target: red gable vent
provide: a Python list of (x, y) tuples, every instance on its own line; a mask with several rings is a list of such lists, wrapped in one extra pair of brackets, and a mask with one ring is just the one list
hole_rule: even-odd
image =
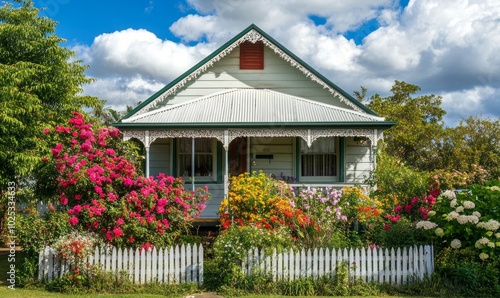
[(252, 43), (248, 41), (240, 44), (240, 69), (264, 69), (264, 44), (261, 42)]

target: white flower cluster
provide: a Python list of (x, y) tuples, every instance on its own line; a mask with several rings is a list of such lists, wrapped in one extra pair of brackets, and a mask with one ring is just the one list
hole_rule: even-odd
[(459, 213), (464, 211), (464, 207), (462, 206), (458, 206), (455, 211)]
[(459, 239), (455, 239), (451, 241), (451, 248), (455, 249), (459, 249), (461, 246), (461, 241)]
[(482, 238), (476, 241), (475, 246), (475, 247), (479, 249), (483, 247), (484, 245), (488, 245), (489, 247), (490, 240), (488, 238), (482, 237)]
[(440, 195), (450, 200), (452, 200), (456, 199), (456, 195), (454, 191), (450, 190), (447, 190)]
[(442, 237), (444, 234), (444, 232), (442, 228), (436, 228), (435, 233), (437, 236)]
[(481, 218), (481, 214), (479, 212), (475, 211), (471, 214), (479, 218)]
[(489, 258), (489, 255), (483, 252), (483, 254), (482, 252), (479, 256), (481, 260), (485, 260)]
[(416, 229), (422, 229), (429, 230), (437, 227), (437, 224), (429, 221), (421, 221), (416, 224)]
[(495, 236), (497, 239), (500, 238), (500, 233), (496, 233)]
[(500, 187), (496, 186), (492, 186), (491, 188), (490, 186), (490, 190), (495, 191), (500, 191)]
[(459, 215), (457, 219), (457, 222), (462, 225), (470, 222), (471, 223), (476, 224), (479, 222), (479, 218), (477, 216), (473, 215)]
[(459, 214), (455, 211), (450, 212), (446, 217), (446, 220), (450, 221), (458, 218), (459, 216)]
[(473, 202), (469, 201), (464, 201), (463, 205), (465, 209), (473, 209), (475, 208), (475, 204)]
[(494, 231), (498, 230), (500, 228), (500, 224), (498, 221), (491, 219), (486, 222), (481, 222), (477, 224), (477, 227), (485, 229), (485, 230)]
[(455, 208), (457, 204), (457, 200), (455, 199), (453, 199), (450, 203), (450, 207), (453, 208)]

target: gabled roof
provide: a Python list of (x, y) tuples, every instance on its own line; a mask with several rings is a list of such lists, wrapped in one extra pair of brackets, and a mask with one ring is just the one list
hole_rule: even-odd
[(309, 124), (334, 123), (342, 124), (371, 122), (371, 124), (384, 122), (384, 118), (368, 114), (320, 103), (306, 99), (266, 89), (243, 88), (226, 90), (180, 104), (166, 107), (123, 120), (123, 123), (129, 123), (174, 125), (191, 124), (195, 118), (197, 124), (228, 126), (246, 124), (292, 124), (290, 123), (305, 125)]
[(123, 118), (121, 122), (128, 122), (125, 120), (155, 110), (158, 103), (168, 96), (174, 94), (188, 82), (198, 77), (215, 63), (230, 53), (243, 42), (247, 41), (254, 42), (261, 41), (292, 66), (301, 71), (305, 76), (318, 83), (322, 88), (326, 89), (332, 94), (351, 107), (356, 111), (367, 113), (374, 116), (378, 116), (376, 114), (357, 100), (334, 84), (303, 61), (278, 42), (268, 35), (257, 26), (252, 24), (236, 36), (227, 42), (214, 52), (173, 81), (153, 95), (134, 109)]

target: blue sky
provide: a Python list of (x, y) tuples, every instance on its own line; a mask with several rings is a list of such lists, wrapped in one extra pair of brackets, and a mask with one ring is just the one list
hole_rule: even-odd
[(87, 74), (98, 81), (85, 87), (85, 92), (107, 100), (108, 105), (120, 109), (144, 100), (253, 22), (348, 93), (367, 86), (369, 95), (375, 94), (388, 95), (395, 80), (405, 81), (420, 86), (423, 94), (430, 93), (443, 96), (443, 107), (447, 112), (445, 120), (448, 125), (455, 125), (459, 120), (474, 115), (498, 119), (500, 112), (500, 21), (500, 2), (496, 0), (421, 0), (417, 1), (375, 0), (342, 1), (322, 0), (252, 0), (183, 0), (165, 1), (149, 0), (121, 1), (35, 0), (35, 7), (47, 7), (43, 14), (58, 22), (57, 35), (68, 40), (64, 45), (74, 50), (80, 59), (90, 66)]

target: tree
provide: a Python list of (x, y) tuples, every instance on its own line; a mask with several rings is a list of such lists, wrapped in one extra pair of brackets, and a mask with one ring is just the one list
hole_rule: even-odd
[(371, 102), (367, 105), (378, 114), (384, 117), (388, 120), (396, 121), (397, 125), (384, 132), (387, 146), (386, 153), (399, 159), (418, 170), (430, 171), (435, 168), (436, 162), (439, 158), (436, 147), (437, 145), (436, 140), (441, 139), (444, 131), (442, 119), (446, 112), (441, 108), (441, 97), (432, 94), (415, 97), (413, 95), (420, 91), (420, 87), (401, 81), (396, 81), (391, 89), (392, 95), (387, 97), (382, 97), (377, 94), (371, 97)]
[[(439, 167), (449, 171), (453, 170), (465, 173), (473, 173), (478, 172), (478, 166), (487, 170), (492, 178), (500, 178), (500, 120), (493, 121), (488, 118), (482, 119), (476, 116), (472, 116), (460, 122), (456, 127), (448, 128), (446, 130), (445, 136), (440, 143), (440, 162)], [(482, 181), (470, 181), (478, 183)]]
[(39, 10), (34, 8), (32, 0), (15, 0), (0, 7), (0, 189), (5, 190), (9, 181), (18, 183), (22, 177), (26, 177), (31, 174), (49, 148), (47, 142), (44, 142), (42, 136), (44, 128), (54, 127), (58, 124), (67, 122), (73, 110), (83, 112), (84, 108), (96, 108), (102, 104), (96, 97), (82, 95), (82, 86), (92, 81), (83, 74), (86, 68), (80, 60), (73, 60), (75, 53), (59, 44), (66, 41), (54, 34), (56, 23), (48, 18), (39, 16)]

